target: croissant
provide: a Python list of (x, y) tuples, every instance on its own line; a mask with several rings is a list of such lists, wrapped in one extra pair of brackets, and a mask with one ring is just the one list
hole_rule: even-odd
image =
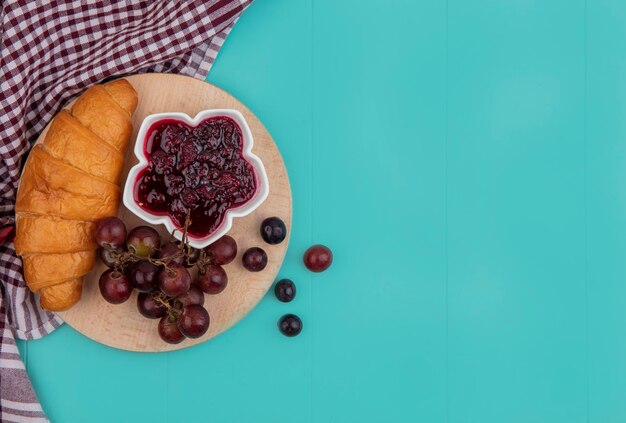
[(15, 250), (22, 257), (24, 277), (30, 289), (40, 294), (40, 303), (43, 309), (58, 311), (69, 308), (80, 299), (84, 277), (94, 266), (96, 246), (93, 233), (96, 219), (116, 214), (120, 200), (119, 178), (124, 166), (124, 156), (132, 131), (131, 117), (137, 106), (137, 95), (130, 83), (122, 79), (90, 88), (79, 97), (69, 111), (63, 110), (51, 122), (43, 143), (34, 147), (25, 165), (16, 200), (16, 223)]

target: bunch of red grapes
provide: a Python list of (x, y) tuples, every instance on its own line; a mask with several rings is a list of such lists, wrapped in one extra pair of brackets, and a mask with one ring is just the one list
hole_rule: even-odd
[[(200, 251), (189, 246), (186, 234), (189, 220), (185, 226), (181, 243), (173, 239), (163, 244), (157, 231), (149, 226), (138, 226), (128, 232), (124, 223), (116, 217), (108, 217), (97, 222), (95, 236), (101, 260), (110, 268), (100, 276), (99, 286), (103, 299), (113, 304), (120, 304), (128, 300), (135, 289), (139, 292), (137, 299), (137, 308), (142, 315), (151, 319), (159, 319), (158, 333), (165, 342), (176, 344), (187, 338), (199, 338), (207, 332), (210, 321), (209, 312), (204, 308), (205, 294), (213, 295), (221, 293), (227, 286), (228, 278), (223, 266), (233, 261), (237, 254), (237, 242), (227, 234)], [(332, 264), (333, 254), (327, 246), (317, 244), (307, 249), (303, 257), (305, 266), (313, 272), (323, 272)], [(286, 240), (287, 230), (285, 223), (279, 217), (268, 217), (261, 223), (260, 235), (267, 244), (276, 245)], [(243, 267), (252, 272), (262, 271), (268, 263), (268, 256), (261, 247), (251, 247), (242, 254)], [(297, 336), (302, 330), (302, 320), (294, 314), (286, 314), (279, 319), (278, 325), (280, 332), (289, 337)], [(290, 279), (282, 279), (275, 286), (274, 293), (281, 302), (291, 302), (296, 296), (296, 286)], [(199, 271), (194, 281), (188, 269), (195, 266)]]
[[(137, 307), (142, 316), (152, 319), (159, 319), (158, 333), (165, 342), (176, 344), (187, 338), (199, 338), (208, 331), (210, 320), (209, 313), (204, 307), (204, 294), (217, 295), (227, 287), (228, 277), (222, 266), (231, 262), (237, 256), (237, 243), (227, 234), (200, 251), (189, 246), (184, 232), (183, 242), (169, 241), (161, 245), (161, 238), (155, 229), (147, 226), (137, 226), (129, 232), (123, 222), (115, 217), (107, 217), (96, 223), (95, 238), (100, 248), (99, 253), (102, 260), (109, 268), (99, 278), (99, 289), (104, 299), (113, 304), (121, 304), (129, 299), (134, 289), (138, 290)], [(262, 270), (267, 262), (265, 253), (253, 252), (250, 259), (256, 267), (250, 270)], [(194, 282), (188, 268), (198, 267), (198, 275)]]

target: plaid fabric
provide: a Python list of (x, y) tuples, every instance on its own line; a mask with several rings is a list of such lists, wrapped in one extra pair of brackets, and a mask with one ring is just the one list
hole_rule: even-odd
[(13, 338), (34, 339), (46, 335), (63, 322), (53, 314), (42, 311), (34, 297), (26, 287), (21, 272), (21, 261), (16, 257), (11, 240), (14, 217), (14, 203), (22, 162), (40, 132), (65, 103), (88, 87), (114, 77), (141, 72), (174, 72), (204, 79), (226, 37), (239, 16), (252, 0), (107, 1), (101, 0), (0, 0), (0, 218), (0, 421), (47, 421), (29, 381)]

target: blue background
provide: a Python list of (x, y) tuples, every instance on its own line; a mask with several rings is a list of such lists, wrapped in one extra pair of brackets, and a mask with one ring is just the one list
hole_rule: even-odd
[[(270, 294), (236, 327), (207, 344), (168, 354), (137, 354), (114, 350), (92, 342), (66, 326), (42, 340), (20, 344), (30, 376), (52, 422), (215, 422), (219, 423), (344, 422), (553, 422), (626, 422), (626, 28), (626, 3), (622, 0), (392, 0), (384, 2), (355, 0), (257, 0), (241, 18), (222, 50), (208, 79), (243, 100), (269, 128), (284, 155), (294, 192), (294, 224), (291, 244), (280, 276), (295, 279), (299, 292), (294, 303), (281, 304)], [(327, 273), (312, 275), (301, 266), (301, 254), (311, 243), (326, 243), (334, 249), (335, 263)], [(276, 318), (289, 311), (301, 315), (306, 328), (294, 340), (281, 336), (276, 328)]]

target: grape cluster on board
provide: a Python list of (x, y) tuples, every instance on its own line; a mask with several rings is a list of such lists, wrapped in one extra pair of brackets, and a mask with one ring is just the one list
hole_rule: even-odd
[[(99, 278), (99, 289), (104, 299), (113, 304), (120, 304), (128, 300), (134, 290), (138, 290), (137, 307), (141, 315), (151, 319), (159, 319), (158, 332), (161, 338), (166, 342), (174, 344), (182, 342), (186, 338), (199, 338), (207, 332), (210, 322), (209, 312), (204, 308), (205, 294), (215, 295), (220, 293), (227, 287), (228, 278), (223, 266), (234, 260), (237, 254), (237, 243), (232, 237), (225, 235), (212, 244), (201, 250), (190, 247), (184, 230), (182, 242), (171, 240), (161, 244), (161, 238), (156, 230), (148, 226), (137, 226), (129, 232), (123, 222), (115, 217), (108, 217), (96, 222), (95, 238), (100, 248), (99, 254), (104, 264), (110, 267)], [(194, 281), (188, 269), (194, 266), (198, 268), (198, 276)], [(266, 264), (268, 258), (263, 251)]]
[[(204, 308), (205, 294), (214, 295), (221, 293), (228, 285), (228, 276), (222, 266), (233, 261), (237, 254), (237, 243), (232, 237), (225, 235), (204, 249), (198, 250), (189, 246), (185, 228), (182, 243), (173, 239), (163, 244), (157, 231), (148, 226), (139, 226), (128, 232), (123, 222), (115, 217), (108, 217), (96, 222), (95, 239), (100, 247), (99, 255), (103, 263), (110, 268), (100, 276), (99, 287), (104, 299), (113, 304), (120, 304), (128, 300), (135, 289), (139, 292), (137, 298), (137, 307), (141, 315), (151, 319), (159, 319), (158, 333), (165, 342), (176, 344), (187, 338), (199, 338), (208, 331), (210, 320), (209, 312)], [(307, 249), (303, 257), (304, 265), (313, 272), (322, 272), (332, 265), (333, 253), (327, 246), (317, 244)], [(286, 238), (287, 230), (283, 221), (277, 217), (269, 217), (261, 222), (260, 233), (263, 240), (270, 245), (280, 244)], [(261, 247), (251, 247), (242, 254), (242, 264), (248, 271), (257, 272), (264, 270), (268, 262), (268, 256)], [(303, 328), (301, 319), (293, 314), (285, 314), (278, 321), (279, 331), (289, 337), (297, 336)], [(296, 285), (290, 279), (282, 279), (275, 284), (274, 293), (281, 302), (291, 302), (296, 296)], [(198, 276), (193, 281), (188, 268), (198, 267)]]

